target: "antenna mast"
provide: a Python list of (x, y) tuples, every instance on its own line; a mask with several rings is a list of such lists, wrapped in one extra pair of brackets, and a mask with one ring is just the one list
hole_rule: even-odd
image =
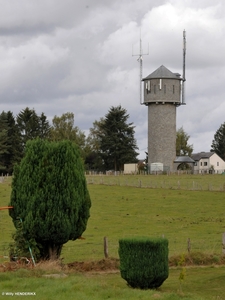
[(132, 51), (132, 56), (138, 56), (137, 62), (138, 61), (140, 65), (140, 104), (143, 104), (142, 99), (142, 73), (143, 61), (143, 57), (141, 56), (146, 55), (150, 54), (149, 53), (149, 51), (148, 49), (148, 53), (144, 54), (142, 51), (142, 45), (141, 34), (140, 37), (140, 50), (139, 54), (133, 54), (133, 48)]
[(183, 79), (182, 88), (182, 104), (185, 104), (185, 80), (186, 82), (185, 73), (185, 66), (186, 50), (186, 32), (184, 29), (183, 34), (183, 77), (182, 81)]

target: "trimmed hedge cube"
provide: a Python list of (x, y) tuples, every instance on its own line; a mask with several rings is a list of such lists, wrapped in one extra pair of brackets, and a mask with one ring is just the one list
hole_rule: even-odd
[(142, 238), (124, 238), (119, 240), (119, 247), (120, 267), (121, 277), (126, 280), (129, 285), (134, 288), (149, 289), (154, 289), (160, 287), (164, 281), (168, 278), (169, 273), (168, 258), (168, 240), (164, 238)]

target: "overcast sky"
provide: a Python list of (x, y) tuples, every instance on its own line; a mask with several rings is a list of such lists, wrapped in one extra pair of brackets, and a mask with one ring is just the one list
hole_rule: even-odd
[(144, 56), (143, 65), (143, 78), (163, 65), (173, 72), (182, 73), (183, 30), (186, 29), (187, 44), (186, 67), (186, 104), (177, 108), (177, 129), (182, 126), (190, 136), (189, 143), (194, 145), (194, 152), (209, 151), (216, 131), (225, 120), (225, 0), (219, 0), (119, 0), (0, 0), (0, 111), (12, 111), (15, 117), (24, 108), (34, 109), (39, 114), (44, 113), (50, 122), (55, 115), (59, 116), (67, 112), (73, 112), (75, 116), (75, 125), (87, 134), (94, 121), (104, 117), (110, 107), (120, 105), (125, 108), (130, 116), (129, 121), (135, 124), (135, 134), (141, 158), (145, 157), (144, 153), (147, 149), (147, 106), (140, 105), (139, 90), (139, 65), (136, 57), (131, 55), (139, 53), (140, 31), (142, 39), (143, 52), (148, 52), (149, 43), (149, 55)]

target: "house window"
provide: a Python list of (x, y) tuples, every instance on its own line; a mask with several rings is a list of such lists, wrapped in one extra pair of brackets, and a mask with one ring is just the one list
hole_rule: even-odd
[(197, 162), (196, 163), (195, 161), (194, 166), (197, 166)]
[(207, 166), (207, 162), (204, 162), (204, 166)]
[(219, 162), (217, 162), (217, 166), (219, 166)]
[(202, 162), (200, 164), (202, 167)]

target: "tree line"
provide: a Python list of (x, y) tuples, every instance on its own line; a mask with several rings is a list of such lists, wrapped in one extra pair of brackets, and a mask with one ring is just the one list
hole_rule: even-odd
[[(225, 160), (225, 122), (221, 124), (217, 131), (215, 132), (213, 141), (212, 142), (210, 152), (215, 152), (218, 156), (224, 160)], [(188, 144), (188, 141), (190, 137), (184, 130), (182, 126), (181, 128), (177, 130), (176, 145), (176, 154), (177, 156), (182, 155), (186, 155), (191, 156), (191, 155), (193, 151), (193, 145)]]
[[(60, 116), (54, 116), (50, 125), (46, 115), (42, 112), (39, 116), (35, 110), (27, 107), (19, 112), (15, 118), (11, 111), (5, 112), (4, 110), (0, 115), (0, 174), (12, 174), (14, 165), (20, 162), (24, 155), (27, 141), (39, 138), (40, 139), (52, 141), (69, 140), (78, 145), (86, 170), (104, 171), (109, 170), (123, 170), (124, 163), (136, 163), (138, 154), (136, 149), (138, 149), (136, 140), (134, 136), (135, 132), (135, 126), (129, 120), (129, 115), (126, 110), (120, 106), (115, 107), (111, 107), (106, 115), (99, 120), (95, 120), (88, 136), (75, 125), (74, 114), (70, 112), (65, 113)], [(187, 144), (190, 137), (182, 127), (177, 130), (176, 145), (176, 155), (191, 155), (193, 151), (193, 145)], [(225, 122), (216, 132), (211, 146), (211, 150), (217, 153), (221, 158), (225, 160)]]
[(24, 155), (27, 141), (39, 138), (44, 140), (53, 141), (69, 140), (75, 143), (78, 147), (86, 169), (92, 169), (102, 171), (111, 169), (116, 170), (122, 170), (124, 163), (130, 163), (137, 162), (138, 153), (135, 151), (138, 149), (136, 141), (134, 137), (134, 125), (128, 121), (129, 115), (126, 110), (120, 106), (110, 108), (107, 114), (98, 121), (93, 122), (93, 128), (90, 128), (90, 134), (86, 137), (84, 132), (79, 129), (74, 123), (74, 114), (70, 112), (65, 113), (60, 116), (54, 116), (51, 125), (47, 119), (47, 117), (43, 112), (39, 116), (35, 110), (27, 107), (19, 112), (15, 118), (11, 111), (5, 112), (4, 110), (0, 115), (0, 174), (12, 174), (14, 165), (20, 162)]

